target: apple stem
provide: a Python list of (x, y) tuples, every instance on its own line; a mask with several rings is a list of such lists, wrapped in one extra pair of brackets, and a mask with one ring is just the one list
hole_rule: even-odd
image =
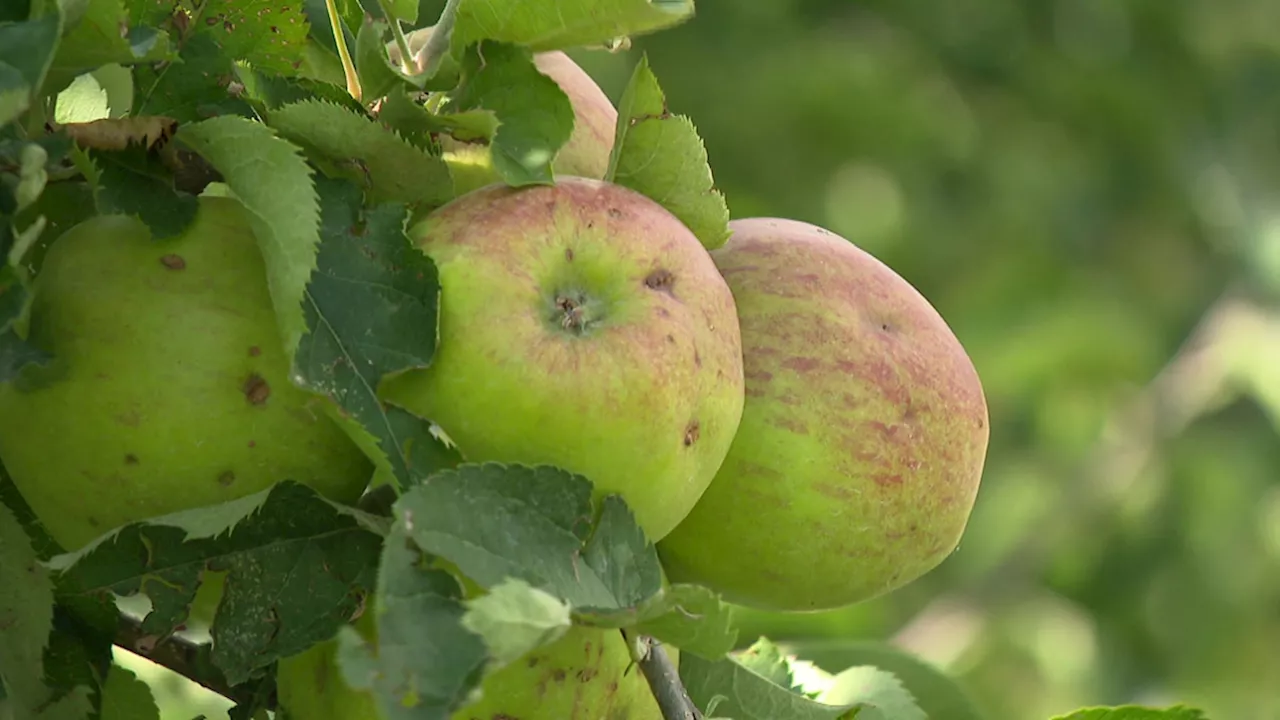
[(348, 93), (359, 102), (362, 98), (362, 91), (357, 73), (347, 45), (345, 41), (344, 26), (337, 10), (335, 0), (325, 0), (326, 8), (338, 53), (343, 67)]
[(217, 669), (209, 658), (210, 646), (175, 636), (159, 638), (144, 631), (141, 620), (121, 611), (113, 644), (185, 677), (211, 691), (241, 705), (247, 705), (252, 702), (255, 689), (252, 685), (232, 686)]
[(400, 60), (401, 70), (407, 75), (415, 75), (416, 71), (407, 41), (399, 20), (391, 13), (388, 0), (378, 0), (379, 6), (388, 22), (395, 42), (400, 54)]
[(703, 720), (703, 716), (689, 696), (680, 678), (677, 668), (661, 647), (661, 643), (651, 637), (643, 635), (631, 639), (624, 628), (621, 632), (631, 650), (633, 659), (639, 667), (651, 689), (664, 720)]
[(418, 71), (434, 73), (436, 65), (449, 49), (453, 30), (460, 0), (447, 0), (446, 5), (443, 9), (441, 15), (429, 37), (415, 59)]

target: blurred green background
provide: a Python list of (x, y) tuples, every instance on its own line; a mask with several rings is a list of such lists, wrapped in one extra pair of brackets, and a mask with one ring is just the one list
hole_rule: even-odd
[[(883, 259), (931, 299), (969, 350), (986, 385), (992, 422), (991, 448), (976, 509), (960, 549), (936, 571), (892, 595), (838, 612), (782, 617), (743, 613), (745, 644), (761, 633), (779, 640), (889, 639), (958, 676), (993, 720), (1035, 720), (1090, 704), (1189, 702), (1218, 720), (1280, 719), (1280, 181), (1280, 5), (1272, 0), (859, 0), (698, 0), (694, 22), (635, 42), (626, 53), (573, 52), (616, 101), (639, 54), (646, 51), (675, 111), (694, 119), (734, 216), (778, 215), (825, 225)], [(424, 25), (442, 4), (425, 0)]]

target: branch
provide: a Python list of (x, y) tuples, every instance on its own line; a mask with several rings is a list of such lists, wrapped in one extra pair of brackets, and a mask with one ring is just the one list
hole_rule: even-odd
[(209, 646), (176, 636), (161, 639), (144, 631), (141, 620), (121, 612), (113, 644), (147, 659), (195, 682), (209, 690), (242, 705), (252, 703), (254, 692), (252, 685), (232, 686), (212, 663), (209, 657)]
[(691, 699), (682, 683), (675, 665), (666, 654), (660, 643), (651, 637), (642, 635), (634, 639), (627, 635), (626, 630), (621, 630), (622, 634), (652, 691), (664, 720), (702, 720), (703, 716)]

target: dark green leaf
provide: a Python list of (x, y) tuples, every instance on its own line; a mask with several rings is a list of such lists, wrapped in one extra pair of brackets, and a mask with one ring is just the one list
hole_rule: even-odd
[(321, 202), (321, 241), (316, 268), (307, 289), (304, 311), (307, 328), (295, 358), (295, 380), (299, 385), (333, 399), (349, 418), (348, 430), (384, 470), (390, 470), (401, 488), (441, 468), (455, 466), (462, 458), (433, 435), (429, 423), (378, 401), (377, 386), (386, 374), (429, 365), (437, 344), (440, 288), (434, 262), (411, 245), (404, 231), (405, 207), (391, 204), (363, 210), (359, 190), (352, 183), (319, 177), (316, 183)]
[(183, 622), (205, 571), (226, 572), (224, 592), (213, 623), (213, 663), (236, 685), (281, 657), (293, 654), (331, 636), (352, 616), (372, 587), (381, 545), (380, 524), (355, 510), (332, 503), (304, 485), (286, 480), (265, 491), (216, 506), (195, 509), (126, 525), (79, 551), (54, 557), (59, 596), (90, 597), (109, 592), (124, 596), (145, 593), (153, 606), (142, 625), (145, 632), (163, 636)]

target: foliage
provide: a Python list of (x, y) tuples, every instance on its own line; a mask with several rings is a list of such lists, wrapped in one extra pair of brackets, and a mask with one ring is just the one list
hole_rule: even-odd
[[(1266, 701), (1213, 690), (1236, 679), (1200, 664), (1222, 640), (1133, 621), (1134, 608), (1153, 603), (1165, 621), (1194, 608), (1241, 607), (1257, 619), (1276, 592), (1254, 538), (1203, 520), (1195, 500), (1241, 513), (1268, 496), (1266, 426), (1241, 403), (1199, 426), (1171, 451), (1170, 471), (1131, 470), (1130, 453), (1153, 451), (1239, 390), (1279, 417), (1274, 372), (1240, 352), (1241, 338), (1278, 337), (1270, 310), (1277, 287), (1256, 227), (1227, 232), (1221, 204), (1206, 206), (1189, 192), (1241, 166), (1250, 200), (1266, 182), (1248, 175), (1251, 134), (1232, 134), (1234, 118), (1132, 112), (1128, 103), (1172, 104), (1165, 66), (1129, 46), (1183, 37), (1165, 26), (1190, 4), (1110, 9), (1089, 3), (1065, 21), (1008, 4), (938, 9), (919, 3), (722, 4), (667, 0), (577, 0), (549, 13), (550, 3), (453, 0), (445, 7), (390, 1), (29, 0), (0, 9), (0, 381), (15, 381), (52, 359), (24, 331), (43, 251), (90, 214), (136, 214), (160, 243), (188, 227), (200, 193), (227, 195), (243, 204), (260, 247), (292, 382), (316, 397), (379, 468), (359, 507), (338, 504), (293, 478), (239, 499), (111, 528), (90, 546), (67, 553), (48, 537), (11, 482), (0, 481), (0, 718), (158, 718), (173, 676), (139, 671), (122, 649), (153, 657), (223, 695), (232, 720), (272, 710), (275, 663), (338, 636), (346, 675), (363, 679), (388, 718), (444, 718), (463, 707), (484, 676), (555, 640), (570, 623), (620, 631), (680, 648), (680, 683), (706, 717), (883, 720), (1048, 715), (1019, 689), (1019, 657), (977, 647), (954, 674), (883, 642), (804, 647), (805, 635), (885, 633), (909, 620), (989, 624), (992, 645), (1030, 653), (1044, 672), (1073, 672), (1072, 689), (1094, 679), (1078, 667), (1101, 654), (1118, 681), (1092, 690), (1124, 703), (1157, 674), (1140, 654), (1164, 655), (1175, 694), (1218, 703), (1221, 717), (1262, 717)], [(818, 220), (875, 251), (915, 280), (953, 322), (986, 378), (996, 420), (989, 487), (956, 560), (900, 593), (832, 614), (772, 615), (730, 607), (704, 586), (665, 583), (656, 551), (619, 495), (597, 496), (590, 479), (554, 467), (465, 462), (438, 427), (379, 401), (376, 387), (389, 375), (429, 365), (439, 340), (436, 266), (409, 245), (407, 228), (455, 196), (439, 135), (461, 130), (488, 142), (498, 179), (514, 187), (555, 182), (551, 161), (573, 129), (563, 91), (534, 72), (533, 51), (620, 49), (583, 63), (612, 78), (620, 116), (607, 179), (658, 201), (713, 250), (726, 240), (728, 219), (762, 210)], [(1204, 322), (1217, 376), (1184, 359), (1118, 414), (1122, 438), (1086, 455), (1115, 408), (1121, 385), (1152, 376), (1230, 276), (1242, 288), (1213, 305)], [(421, 74), (390, 62), (385, 48), (437, 19), (452, 31)], [(185, 625), (198, 592), (216, 574), (226, 585), (204, 645)], [(1198, 709), (1114, 706), (1061, 717), (1190, 720)], [(1184, 535), (1184, 512), (1197, 539), (1245, 550), (1252, 575), (1231, 575)], [(1221, 471), (1243, 477), (1245, 489), (1205, 492), (1197, 479)], [(1043, 49), (1041, 24), (1065, 30), (1070, 63)], [(374, 612), (381, 637), (358, 640), (347, 622)], [(1226, 238), (1230, 260), (1211, 256), (1197, 241)], [(1266, 639), (1225, 624), (1242, 646), (1264, 649)], [(1181, 107), (1228, 90), (1207, 80)], [(1197, 47), (1235, 80), (1222, 48)], [(1120, 74), (1104, 52), (1135, 56), (1133, 69)], [(428, 92), (451, 92), (449, 113), (438, 113)], [(1188, 154), (1192, 181), (1167, 161)], [(1108, 47), (1081, 28), (1112, 32)], [(1152, 254), (1173, 269), (1149, 269)]]

